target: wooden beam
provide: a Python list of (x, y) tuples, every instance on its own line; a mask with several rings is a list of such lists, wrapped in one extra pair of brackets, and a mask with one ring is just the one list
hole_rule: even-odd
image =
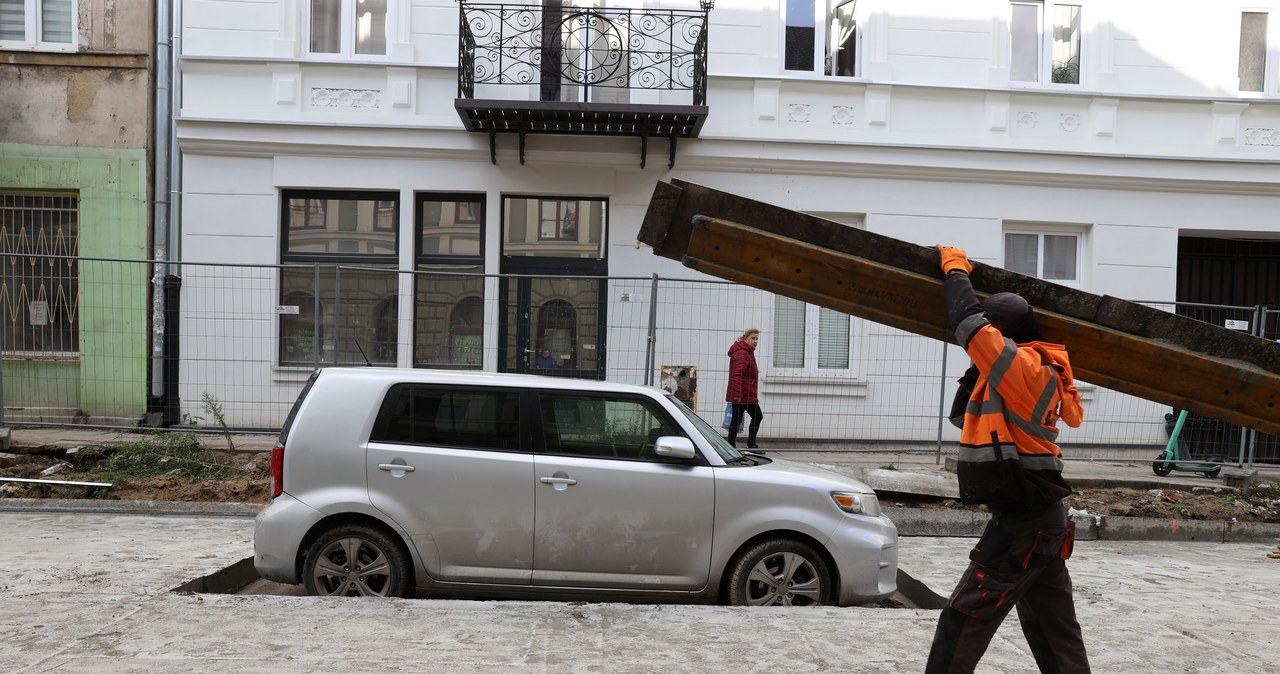
[[(679, 182), (657, 186), (639, 236), (661, 256), (677, 259), (699, 271), (929, 337), (951, 341), (954, 335), (945, 309), (937, 251), (700, 186)], [(1048, 340), (1068, 345), (1077, 379), (1280, 436), (1280, 344), (1110, 297), (1102, 297), (976, 263), (972, 279), (981, 296), (1004, 290), (1021, 293), (1032, 303)]]

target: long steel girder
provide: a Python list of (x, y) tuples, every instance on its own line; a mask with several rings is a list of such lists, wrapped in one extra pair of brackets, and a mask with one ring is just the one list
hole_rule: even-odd
[[(950, 341), (954, 338), (945, 307), (938, 251), (684, 181), (657, 184), (638, 238), (660, 255), (705, 273), (853, 315), (928, 337)], [(1095, 295), (975, 262), (971, 279), (980, 296), (1003, 291), (1020, 293), (1034, 306), (1047, 340), (1067, 345), (1077, 378), (1100, 386), (1280, 436), (1280, 344), (1113, 297)]]

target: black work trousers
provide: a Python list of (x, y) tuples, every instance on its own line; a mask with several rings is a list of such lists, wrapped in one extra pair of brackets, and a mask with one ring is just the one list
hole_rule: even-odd
[(736, 439), (743, 420), (744, 412), (750, 415), (748, 430), (747, 448), (753, 448), (757, 447), (757, 434), (761, 424), (763, 416), (762, 409), (758, 403), (732, 403), (733, 407), (731, 423), (728, 435), (729, 442), (736, 447)]
[(925, 674), (972, 673), (1004, 619), (1016, 607), (1021, 626), (1040, 671), (1065, 674), (1088, 673), (1090, 669), (1080, 627), (1076, 618), (1071, 581), (1064, 559), (1069, 556), (1072, 542), (1064, 506), (1059, 503), (1046, 510), (1030, 513), (995, 513), (970, 556), (971, 561), (938, 621)]

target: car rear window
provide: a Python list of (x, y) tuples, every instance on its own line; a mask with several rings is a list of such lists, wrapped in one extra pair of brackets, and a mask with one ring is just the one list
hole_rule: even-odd
[(389, 392), (373, 432), (372, 441), (485, 449), (520, 450), (519, 425), (519, 396), (516, 392), (462, 388), (445, 388), (408, 384), (394, 386)]

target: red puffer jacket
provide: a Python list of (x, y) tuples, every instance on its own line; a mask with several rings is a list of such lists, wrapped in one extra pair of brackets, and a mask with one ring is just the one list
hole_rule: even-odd
[(729, 378), (726, 394), (725, 402), (746, 403), (758, 403), (758, 377), (759, 373), (754, 355), (754, 347), (744, 341), (738, 340), (729, 348), (728, 355), (730, 359)]

